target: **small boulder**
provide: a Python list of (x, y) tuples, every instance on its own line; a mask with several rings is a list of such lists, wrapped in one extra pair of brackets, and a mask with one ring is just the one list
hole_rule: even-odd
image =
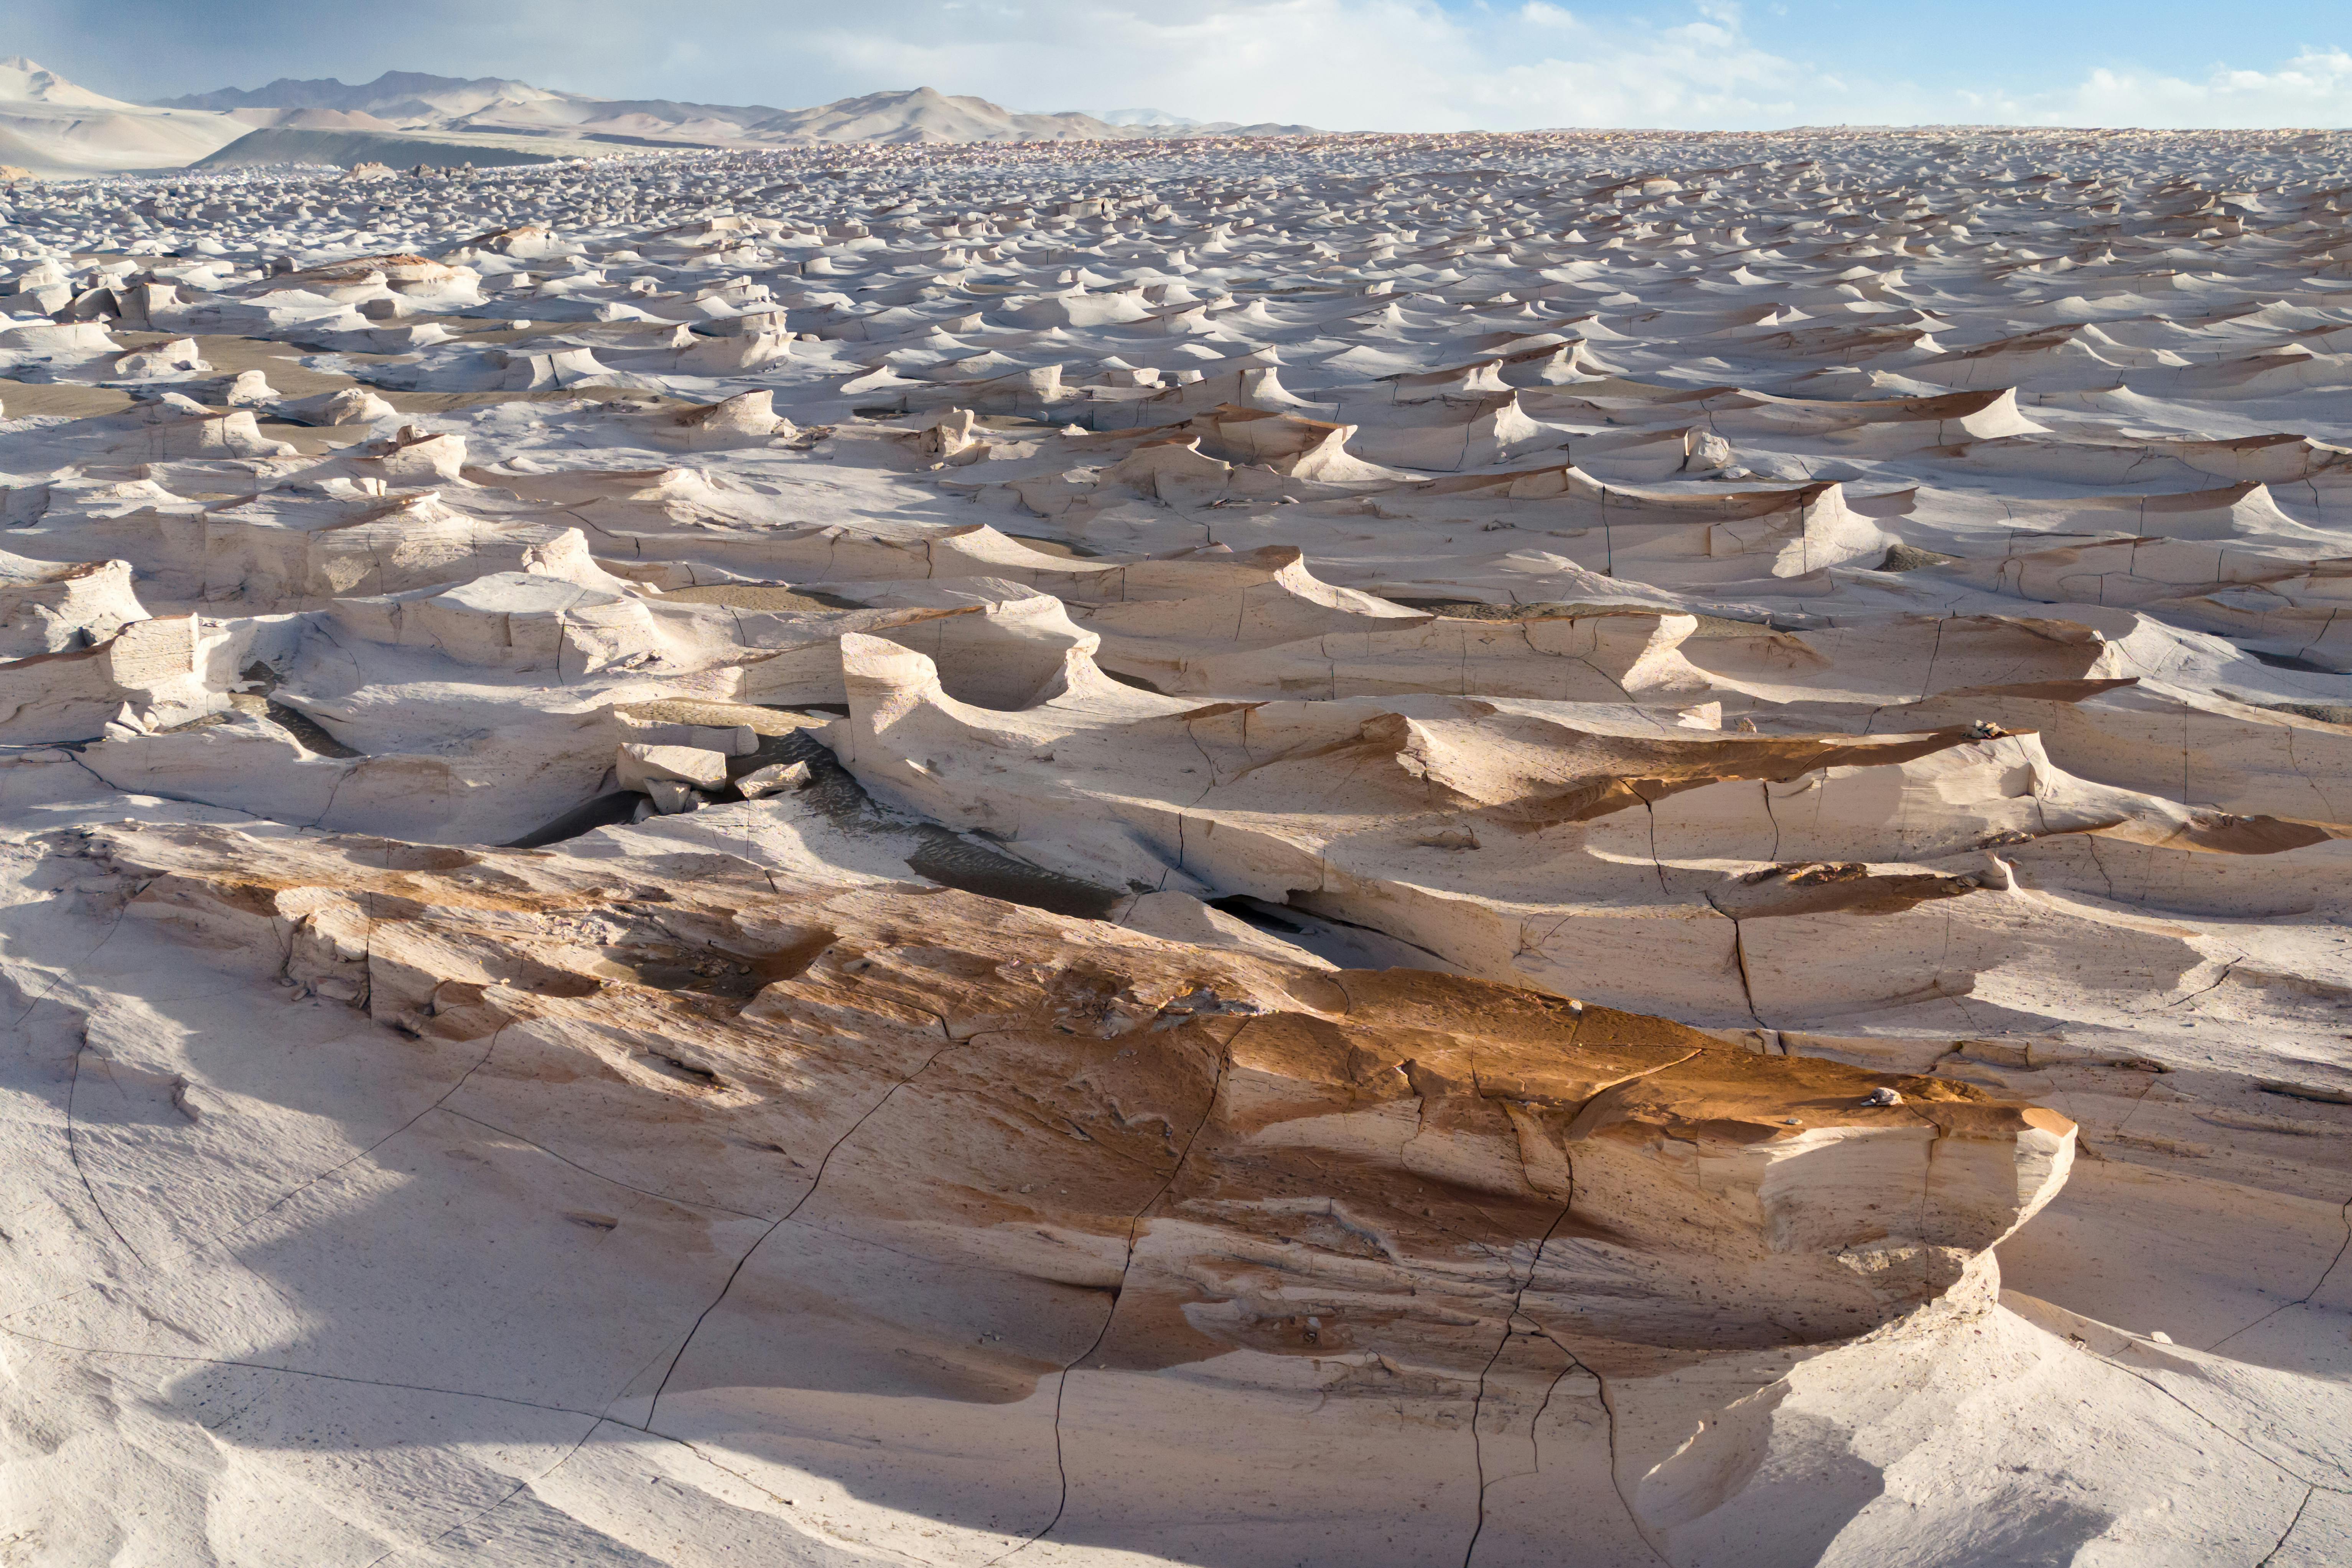
[(751, 772), (736, 781), (738, 789), (746, 799), (756, 799), (789, 789), (803, 789), (812, 781), (808, 763), (804, 760), (785, 763), (773, 764)]
[(649, 785), (659, 780), (714, 790), (726, 783), (727, 757), (721, 752), (689, 747), (628, 742), (619, 746), (614, 768), (620, 788), (651, 794)]

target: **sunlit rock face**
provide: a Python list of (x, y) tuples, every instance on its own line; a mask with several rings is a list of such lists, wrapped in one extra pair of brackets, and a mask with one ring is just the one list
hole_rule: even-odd
[(2334, 1563), (2352, 1554), (2347, 1238), (2352, 763), (2352, 280), (2343, 274), (2346, 137), (1948, 132), (1309, 138), (655, 153), (509, 170), (285, 170), (10, 186), (0, 300), (0, 946), (11, 1209), (0, 1230), (7, 1549), (33, 1563)]

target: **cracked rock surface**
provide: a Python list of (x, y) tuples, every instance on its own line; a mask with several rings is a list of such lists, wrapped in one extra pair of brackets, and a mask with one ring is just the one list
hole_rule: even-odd
[(1947, 132), (1368, 137), (677, 153), (356, 180), (289, 168), (9, 186), (0, 228), (0, 1563), (1299, 1564), (2308, 1563), (2352, 1557), (2352, 333), (2344, 137)]

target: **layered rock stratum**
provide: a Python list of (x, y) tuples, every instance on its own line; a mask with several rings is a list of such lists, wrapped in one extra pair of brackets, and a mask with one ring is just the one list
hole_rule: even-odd
[(0, 239), (0, 942), (9, 1211), (0, 1221), (0, 1560), (35, 1563), (2322, 1564), (2352, 1552), (2347, 862), (2352, 793), (2352, 310), (2345, 136), (1941, 132), (1282, 138), (645, 154), (503, 170), (272, 170), (9, 185)]

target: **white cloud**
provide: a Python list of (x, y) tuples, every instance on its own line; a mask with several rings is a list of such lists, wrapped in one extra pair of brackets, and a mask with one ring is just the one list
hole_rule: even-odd
[(2005, 120), (2048, 124), (2161, 127), (2315, 127), (2352, 125), (2352, 54), (2341, 47), (2306, 48), (2270, 71), (2216, 66), (2200, 80), (2129, 68), (2095, 68), (2069, 90), (2018, 100), (1997, 96), (1983, 99), (1986, 109)]
[(922, 81), (1038, 110), (1151, 102), (1196, 118), (1303, 121), (1334, 129), (1431, 131), (1587, 126), (1744, 129), (1829, 123), (2000, 122), (2032, 124), (2248, 127), (2352, 125), (2352, 51), (2312, 47), (2267, 70), (2217, 64), (2202, 79), (2121, 65), (2094, 68), (2070, 87), (2034, 94), (2000, 87), (1925, 86), (1852, 68), (1855, 62), (1797, 60), (1769, 48), (1733, 0), (1694, 0), (1657, 6), (1646, 23), (1607, 20), (1553, 0), (1449, 10), (1426, 0), (1200, 0), (1179, 10), (1156, 0), (1097, 0), (1084, 8), (1042, 0), (988, 0), (928, 10), (921, 29), (875, 29), (833, 5), (787, 2), (789, 47), (832, 76), (908, 87)]
[(1156, 102), (1200, 119), (1285, 120), (1335, 128), (1430, 131), (1556, 126), (1769, 125), (1802, 118), (1804, 88), (1813, 74), (1758, 47), (1746, 34), (1736, 5), (1692, 5), (1674, 26), (1597, 24), (1547, 0), (1529, 0), (1514, 9), (1452, 13), (1426, 0), (1211, 0), (1177, 11), (1148, 0), (1099, 0), (1087, 7), (1024, 3), (934, 9), (921, 30), (867, 30), (829, 5), (823, 22), (804, 11), (791, 23), (793, 50), (824, 62), (829, 76), (853, 72), (874, 85), (929, 83), (1037, 110)]
[(1661, 5), (1645, 24), (1604, 19), (1552, 0), (1449, 10), (1426, 0), (1202, 0), (1178, 10), (1154, 0), (1097, 0), (1083, 9), (1046, 0), (979, 0), (929, 9), (921, 29), (875, 29), (832, 5), (784, 5), (791, 49), (831, 77), (908, 87), (922, 81), (1037, 110), (1152, 102), (1196, 118), (1303, 121), (1328, 128), (1428, 131), (1558, 127), (1770, 128), (1797, 124), (1984, 122), (2163, 126), (2312, 126), (2352, 124), (2352, 52), (2313, 47), (2270, 70), (2217, 66), (2200, 79), (2119, 65), (2091, 69), (2072, 86), (2046, 92), (1926, 86), (1779, 54), (1750, 32), (1741, 5), (1726, 0)]

